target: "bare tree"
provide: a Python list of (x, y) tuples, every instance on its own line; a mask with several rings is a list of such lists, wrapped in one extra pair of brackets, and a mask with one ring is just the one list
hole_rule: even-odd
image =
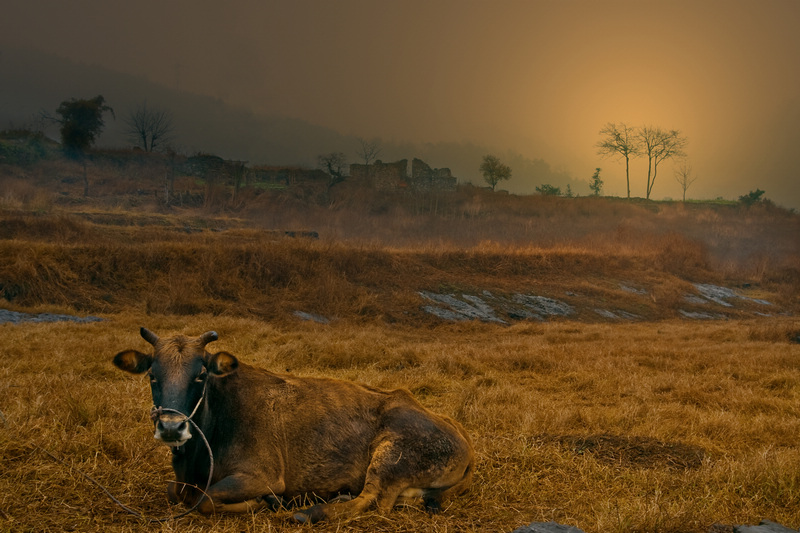
[(345, 154), (341, 152), (333, 152), (328, 154), (323, 154), (318, 156), (318, 166), (323, 170), (327, 172), (330, 176), (329, 186), (333, 185), (342, 181), (345, 179), (344, 172), (347, 164)]
[(647, 156), (648, 160), (648, 166), (646, 198), (649, 199), (656, 179), (658, 166), (663, 161), (675, 157), (683, 157), (686, 155), (683, 149), (686, 145), (688, 141), (678, 130), (665, 131), (658, 127), (647, 126), (640, 129), (637, 135), (637, 138), (640, 144), (642, 154)]
[(146, 100), (130, 111), (125, 119), (126, 131), (130, 140), (145, 151), (150, 152), (161, 147), (171, 139), (174, 131), (172, 115), (168, 111), (157, 108), (148, 108)]
[(697, 176), (692, 176), (692, 167), (684, 160), (679, 167), (674, 170), (674, 177), (681, 187), (683, 195), (683, 201), (685, 204), (686, 198), (686, 192), (691, 184), (697, 179)]
[(608, 123), (599, 133), (603, 137), (596, 145), (598, 150), (598, 154), (606, 157), (617, 156), (625, 159), (626, 167), (627, 197), (630, 198), (630, 188), (629, 163), (631, 158), (640, 155), (638, 143), (635, 128), (628, 126), (625, 122), (618, 123)]
[(360, 137), (357, 139), (360, 147), (357, 153), (360, 159), (364, 160), (365, 165), (370, 165), (377, 157), (381, 151), (381, 142), (379, 138), (374, 138), (369, 141)]
[(491, 187), (494, 191), (498, 182), (502, 180), (507, 180), (511, 178), (512, 171), (510, 167), (500, 162), (498, 157), (491, 155), (485, 155), (479, 168), (485, 180)]

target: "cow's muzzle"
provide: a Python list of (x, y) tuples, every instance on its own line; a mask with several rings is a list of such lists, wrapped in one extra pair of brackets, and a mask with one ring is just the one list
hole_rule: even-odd
[(169, 446), (174, 447), (182, 446), (186, 441), (192, 437), (190, 430), (187, 416), (173, 410), (169, 410), (154, 407), (151, 411), (151, 418), (155, 425), (154, 437)]

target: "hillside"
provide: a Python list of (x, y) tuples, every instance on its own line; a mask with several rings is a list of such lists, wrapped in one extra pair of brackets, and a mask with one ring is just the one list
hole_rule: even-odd
[[(162, 156), (119, 152), (97, 152), (85, 172), (79, 164), (55, 158), (22, 166), (0, 165), (3, 195), (0, 237), (4, 256), (16, 258), (2, 266), (0, 285), (6, 304), (20, 309), (53, 306), (88, 313), (116, 312), (131, 307), (151, 312), (233, 314), (283, 321), (306, 315), (332, 320), (367, 320), (419, 324), (463, 318), (505, 322), (563, 318), (591, 322), (665, 319), (674, 317), (727, 318), (798, 313), (800, 278), (800, 216), (767, 203), (753, 206), (628, 201), (616, 198), (515, 196), (464, 185), (452, 191), (379, 190), (352, 180), (331, 186), (326, 180), (299, 173), (289, 181), (253, 181), (235, 189), (234, 182), (189, 174), (186, 165)], [(565, 312), (537, 312), (537, 302), (553, 303)], [(167, 199), (165, 175), (173, 175), (173, 190)]]
[[(92, 98), (100, 93), (115, 111), (116, 119), (108, 119), (103, 133), (98, 140), (98, 146), (106, 149), (131, 146), (125, 131), (125, 119), (130, 111), (142, 103), (169, 111), (174, 119), (174, 149), (184, 153), (212, 152), (225, 158), (248, 161), (254, 165), (315, 165), (320, 154), (343, 151), (350, 162), (358, 162), (357, 149), (359, 132), (346, 134), (292, 117), (260, 114), (228, 104), (222, 99), (193, 93), (190, 89), (162, 86), (146, 79), (32, 50), (5, 47), (0, 55), (4, 83), (0, 84), (0, 129), (30, 127), (38, 122), (42, 110), (52, 114), (61, 102), (73, 98)], [(515, 168), (515, 179), (507, 185), (520, 192), (533, 193), (536, 186), (546, 183), (584, 193), (589, 192), (586, 181), (557, 170), (540, 157), (528, 157), (496, 147), (481, 146), (465, 142), (419, 143), (385, 140), (379, 157), (386, 161), (420, 157), (436, 168), (448, 166), (461, 181), (480, 182), (478, 171), (482, 155), (500, 150), (503, 159)], [(57, 139), (57, 127), (47, 126), (47, 134)]]

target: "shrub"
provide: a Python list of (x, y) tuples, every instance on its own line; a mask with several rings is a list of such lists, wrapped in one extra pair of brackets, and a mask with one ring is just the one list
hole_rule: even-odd
[(747, 194), (739, 197), (739, 202), (745, 206), (749, 206), (766, 201), (762, 197), (765, 191), (761, 190), (757, 188), (755, 191), (751, 191)]
[(0, 163), (16, 165), (29, 165), (43, 159), (47, 158), (49, 154), (47, 147), (48, 142), (43, 133), (25, 129), (14, 129), (12, 130), (5, 130), (0, 132)]
[(560, 187), (555, 186), (547, 184), (543, 184), (536, 187), (536, 191), (540, 194), (544, 196), (561, 196), (561, 191)]

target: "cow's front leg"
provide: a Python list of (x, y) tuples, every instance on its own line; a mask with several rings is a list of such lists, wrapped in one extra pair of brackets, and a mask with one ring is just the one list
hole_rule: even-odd
[(284, 483), (280, 481), (275, 483), (267, 483), (262, 479), (251, 475), (239, 473), (227, 476), (210, 487), (207, 494), (203, 496), (198, 511), (204, 514), (211, 514), (225, 512), (242, 513), (256, 511), (266, 507), (273, 509), (279, 508), (283, 503), (280, 497), (284, 490)]
[(168, 483), (167, 490), (168, 500), (173, 504), (182, 503), (190, 506), (193, 505), (202, 494), (200, 490), (196, 486), (178, 481), (172, 481)]

